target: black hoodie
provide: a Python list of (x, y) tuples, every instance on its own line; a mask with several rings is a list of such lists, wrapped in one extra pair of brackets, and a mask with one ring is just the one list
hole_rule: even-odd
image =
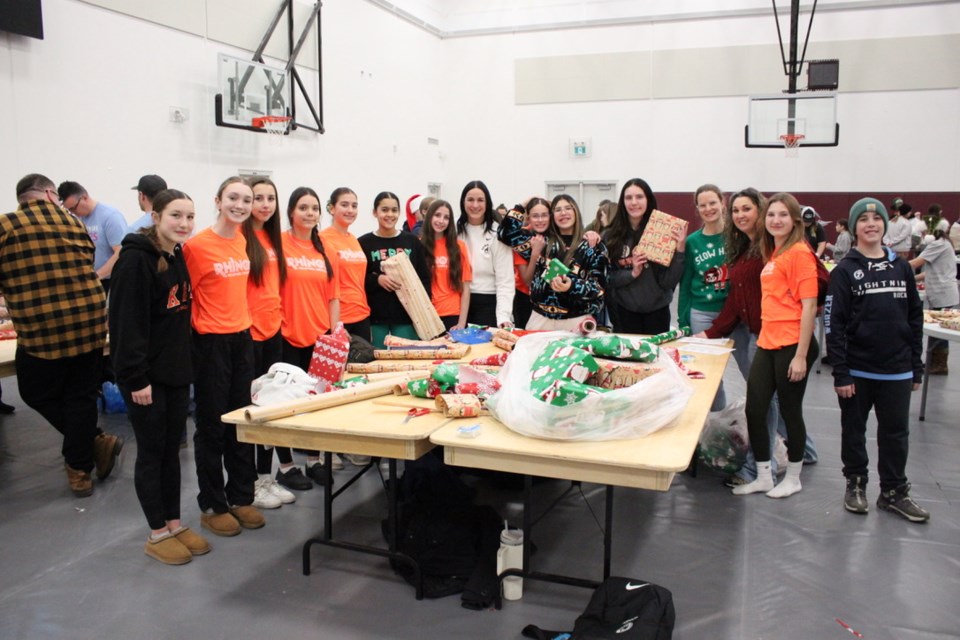
[(918, 383), (922, 381), (922, 344), (923, 312), (913, 272), (908, 263), (888, 248), (884, 248), (885, 258), (866, 258), (854, 247), (832, 271), (823, 314), (827, 346), (827, 361), (832, 367), (836, 386), (852, 385), (854, 376), (875, 379), (911, 379)]
[[(129, 391), (137, 391), (155, 382), (170, 386), (182, 386), (192, 383), (190, 316), (192, 293), (189, 276), (179, 244), (172, 254), (163, 253), (144, 234), (132, 233), (123, 238), (121, 251), (112, 273), (108, 312), (111, 355), (118, 383)], [(158, 262), (165, 259), (167, 269), (159, 273)]]

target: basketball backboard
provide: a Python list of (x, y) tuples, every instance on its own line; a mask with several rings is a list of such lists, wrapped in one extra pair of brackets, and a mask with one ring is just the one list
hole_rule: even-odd
[(839, 129), (836, 112), (836, 94), (831, 92), (804, 93), (750, 96), (749, 100), (748, 123), (745, 128), (745, 146), (753, 148), (784, 148), (784, 136), (804, 136), (799, 141), (799, 146), (837, 146), (839, 141)]
[(223, 54), (218, 54), (218, 93), (216, 99), (216, 117), (218, 125), (223, 126), (244, 128), (259, 131), (253, 124), (253, 119), (264, 116), (290, 116), (290, 90), (287, 72), (281, 68), (274, 68), (267, 65)]

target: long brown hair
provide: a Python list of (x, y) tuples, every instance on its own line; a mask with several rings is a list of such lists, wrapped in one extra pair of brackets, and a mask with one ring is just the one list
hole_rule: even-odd
[[(611, 262), (620, 260), (626, 256), (634, 238), (640, 239), (648, 223), (651, 212), (659, 207), (655, 195), (647, 182), (640, 178), (632, 178), (623, 185), (618, 201), (616, 213), (605, 231), (605, 243), (608, 248)], [(624, 201), (625, 191), (632, 186), (637, 186), (644, 192), (647, 202), (647, 206), (637, 229), (632, 229)], [(660, 265), (653, 265), (654, 269)]]
[(449, 202), (438, 199), (432, 202), (427, 211), (421, 233), (421, 238), (424, 248), (427, 265), (433, 278), (435, 263), (435, 246), (439, 240), (432, 226), (432, 220), (439, 209), (445, 207), (449, 213), (449, 224), (443, 234), (443, 240), (446, 247), (449, 263), (449, 276), (452, 287), (459, 293), (463, 292), (462, 273), (462, 258), (457, 238), (457, 230), (453, 218), (453, 211)]
[[(288, 203), (287, 214), (290, 225), (293, 226), (293, 214), (300, 199), (305, 196), (311, 196), (316, 199), (319, 205), (320, 199), (317, 193), (311, 188), (302, 186), (295, 189), (291, 194)], [(316, 225), (311, 230), (310, 239), (311, 243), (317, 252), (323, 257), (329, 281), (334, 277), (332, 266), (327, 256)]]
[[(729, 204), (724, 213), (724, 223), (725, 259), (730, 265), (742, 256), (747, 254), (760, 255), (758, 241), (764, 226), (764, 218), (762, 214), (766, 206), (766, 200), (762, 193), (753, 188), (749, 187), (730, 195)], [(757, 210), (755, 241), (734, 225), (732, 217), (732, 211), (735, 201), (741, 198), (747, 198), (753, 203)]]
[[(274, 251), (277, 261), (281, 286), (285, 282), (287, 273), (281, 238), (281, 225), (279, 213), (279, 197), (276, 185), (266, 176), (258, 176), (250, 179), (247, 184), (253, 189), (258, 185), (265, 184), (273, 188), (277, 211), (263, 224), (263, 228)], [(250, 263), (250, 269), (249, 276), (255, 286), (260, 287), (262, 283), (264, 267), (268, 261), (268, 255), (254, 230), (254, 217), (252, 213), (244, 222), (241, 229), (246, 239), (246, 250)]]
[[(566, 194), (558, 194), (552, 201), (550, 207), (550, 225), (548, 229), (550, 241), (545, 258), (559, 257), (564, 264), (569, 264), (585, 232), (579, 207), (574, 199)], [(569, 246), (566, 246), (559, 229), (555, 221), (553, 211), (560, 201), (565, 201), (573, 207), (575, 215), (575, 220), (572, 238)]]
[[(164, 209), (176, 200), (184, 199), (192, 202), (192, 199), (185, 193), (181, 191), (173, 189), (165, 189), (158, 193), (153, 200), (153, 208), (158, 218), (162, 217)], [(168, 269), (169, 265), (165, 252), (161, 247), (156, 224), (141, 228), (140, 233), (148, 238), (161, 255), (157, 263), (157, 273), (163, 273)]]
[(766, 216), (770, 206), (777, 202), (783, 203), (788, 210), (793, 224), (793, 229), (780, 248), (779, 253), (784, 252), (794, 244), (798, 242), (804, 242), (804, 227), (801, 215), (801, 208), (796, 198), (789, 193), (781, 192), (770, 197), (765, 204), (761, 216), (764, 222), (760, 238), (760, 246), (761, 254), (765, 262), (770, 260), (778, 251), (773, 237), (766, 228), (765, 223)]

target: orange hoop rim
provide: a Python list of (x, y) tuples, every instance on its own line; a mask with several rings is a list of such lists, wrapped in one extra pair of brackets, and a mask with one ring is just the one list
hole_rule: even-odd
[(801, 134), (786, 134), (778, 136), (783, 143), (785, 148), (797, 148), (803, 139), (804, 141), (805, 135)]
[(252, 119), (252, 126), (259, 128), (266, 128), (268, 124), (273, 124), (288, 123), (292, 118), (288, 116), (262, 116), (260, 117), (256, 117)]

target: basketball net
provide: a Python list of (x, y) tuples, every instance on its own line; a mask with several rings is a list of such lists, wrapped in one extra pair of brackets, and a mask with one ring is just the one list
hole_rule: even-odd
[(779, 136), (784, 145), (785, 153), (785, 157), (791, 158), (795, 158), (799, 156), (799, 148), (800, 144), (805, 137), (803, 134), (785, 134), (780, 136)]
[(265, 116), (261, 117), (253, 118), (252, 122), (253, 126), (263, 129), (269, 135), (272, 145), (282, 145), (283, 138), (288, 132), (292, 118), (287, 116)]

